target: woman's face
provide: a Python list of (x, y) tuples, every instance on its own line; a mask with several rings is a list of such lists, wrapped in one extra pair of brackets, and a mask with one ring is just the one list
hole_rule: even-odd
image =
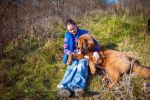
[(68, 24), (67, 27), (68, 31), (74, 35), (77, 33), (77, 26), (73, 24)]

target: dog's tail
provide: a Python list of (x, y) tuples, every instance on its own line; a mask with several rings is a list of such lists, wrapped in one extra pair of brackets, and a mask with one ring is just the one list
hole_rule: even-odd
[(144, 66), (143, 66), (137, 61), (135, 61), (133, 65), (133, 72), (135, 72), (137, 74), (141, 77), (150, 79), (150, 67)]

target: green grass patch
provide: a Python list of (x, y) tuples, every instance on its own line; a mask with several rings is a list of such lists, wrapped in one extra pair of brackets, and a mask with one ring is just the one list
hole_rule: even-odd
[[(62, 64), (63, 52), (63, 40), (66, 30), (63, 26), (62, 22), (61, 22), (53, 25), (53, 26), (47, 34), (51, 39), (44, 41), (39, 40), (36, 36), (32, 35), (27, 38), (20, 41), (17, 41), (9, 44), (5, 51), (5, 56), (0, 61), (0, 68), (1, 72), (0, 79), (0, 98), (3, 99), (46, 99), (44, 100), (51, 99), (60, 99), (56, 97), (57, 85), (62, 79), (66, 69), (66, 65)], [(149, 63), (150, 55), (150, 37), (145, 32), (146, 26), (146, 22), (147, 18), (143, 16), (135, 16), (123, 15), (121, 16), (113, 15), (101, 16), (97, 14), (92, 16), (86, 16), (79, 20), (76, 19), (79, 24), (79, 27), (83, 28), (88, 30), (89, 32), (100, 44), (112, 49), (116, 49), (122, 51), (128, 52), (132, 54), (144, 65), (150, 66), (150, 61)], [(111, 100), (116, 99), (112, 91), (106, 91), (108, 92), (101, 91), (102, 86), (102, 82), (100, 76), (94, 76), (89, 79), (88, 83), (87, 88), (88, 93), (86, 98), (103, 99)], [(132, 80), (133, 90), (130, 90), (134, 92), (131, 98), (132, 99), (143, 99), (141, 98), (147, 99), (147, 96), (142, 93), (143, 83), (149, 81), (138, 78)], [(96, 92), (97, 96), (93, 96), (91, 92)], [(119, 89), (124, 90), (125, 88)]]

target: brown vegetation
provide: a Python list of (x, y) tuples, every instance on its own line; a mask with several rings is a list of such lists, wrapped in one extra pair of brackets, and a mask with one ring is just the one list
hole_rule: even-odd
[(23, 39), (32, 33), (32, 34), (36, 35), (40, 38), (44, 36), (44, 38), (48, 36), (42, 32), (50, 30), (52, 29), (54, 23), (57, 23), (60, 19), (64, 19), (63, 20), (67, 17), (78, 17), (78, 18), (85, 14), (89, 14), (92, 10), (106, 11), (106, 9), (111, 7), (111, 11), (113, 8), (116, 13), (123, 11), (123, 10), (128, 12), (129, 10), (132, 13), (136, 11), (141, 11), (139, 12), (149, 14), (150, 12), (149, 1), (137, 0), (120, 0), (120, 2), (111, 6), (104, 3), (103, 0), (75, 0), (77, 1), (71, 0), (45, 0), (44, 2), (40, 0), (0, 0), (0, 32), (0, 52), (2, 53), (4, 48), (10, 43), (13, 41)]

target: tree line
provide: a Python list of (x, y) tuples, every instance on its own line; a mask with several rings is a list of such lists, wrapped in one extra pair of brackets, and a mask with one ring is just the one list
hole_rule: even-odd
[(118, 0), (118, 2), (114, 4), (107, 4), (105, 1), (107, 0), (0, 0), (0, 55), (2, 54), (4, 49), (7, 45), (13, 41), (18, 40), (24, 38), (29, 34), (32, 33), (36, 35), (43, 35), (43, 32), (49, 30), (54, 22), (56, 22), (59, 20), (63, 20), (68, 17), (75, 17), (79, 18), (83, 16), (84, 15), (89, 15), (91, 11), (97, 11), (102, 13), (108, 11), (112, 11), (117, 14), (127, 13), (127, 12), (132, 14), (136, 13), (141, 14), (145, 14), (146, 16), (150, 15), (150, 0)]

